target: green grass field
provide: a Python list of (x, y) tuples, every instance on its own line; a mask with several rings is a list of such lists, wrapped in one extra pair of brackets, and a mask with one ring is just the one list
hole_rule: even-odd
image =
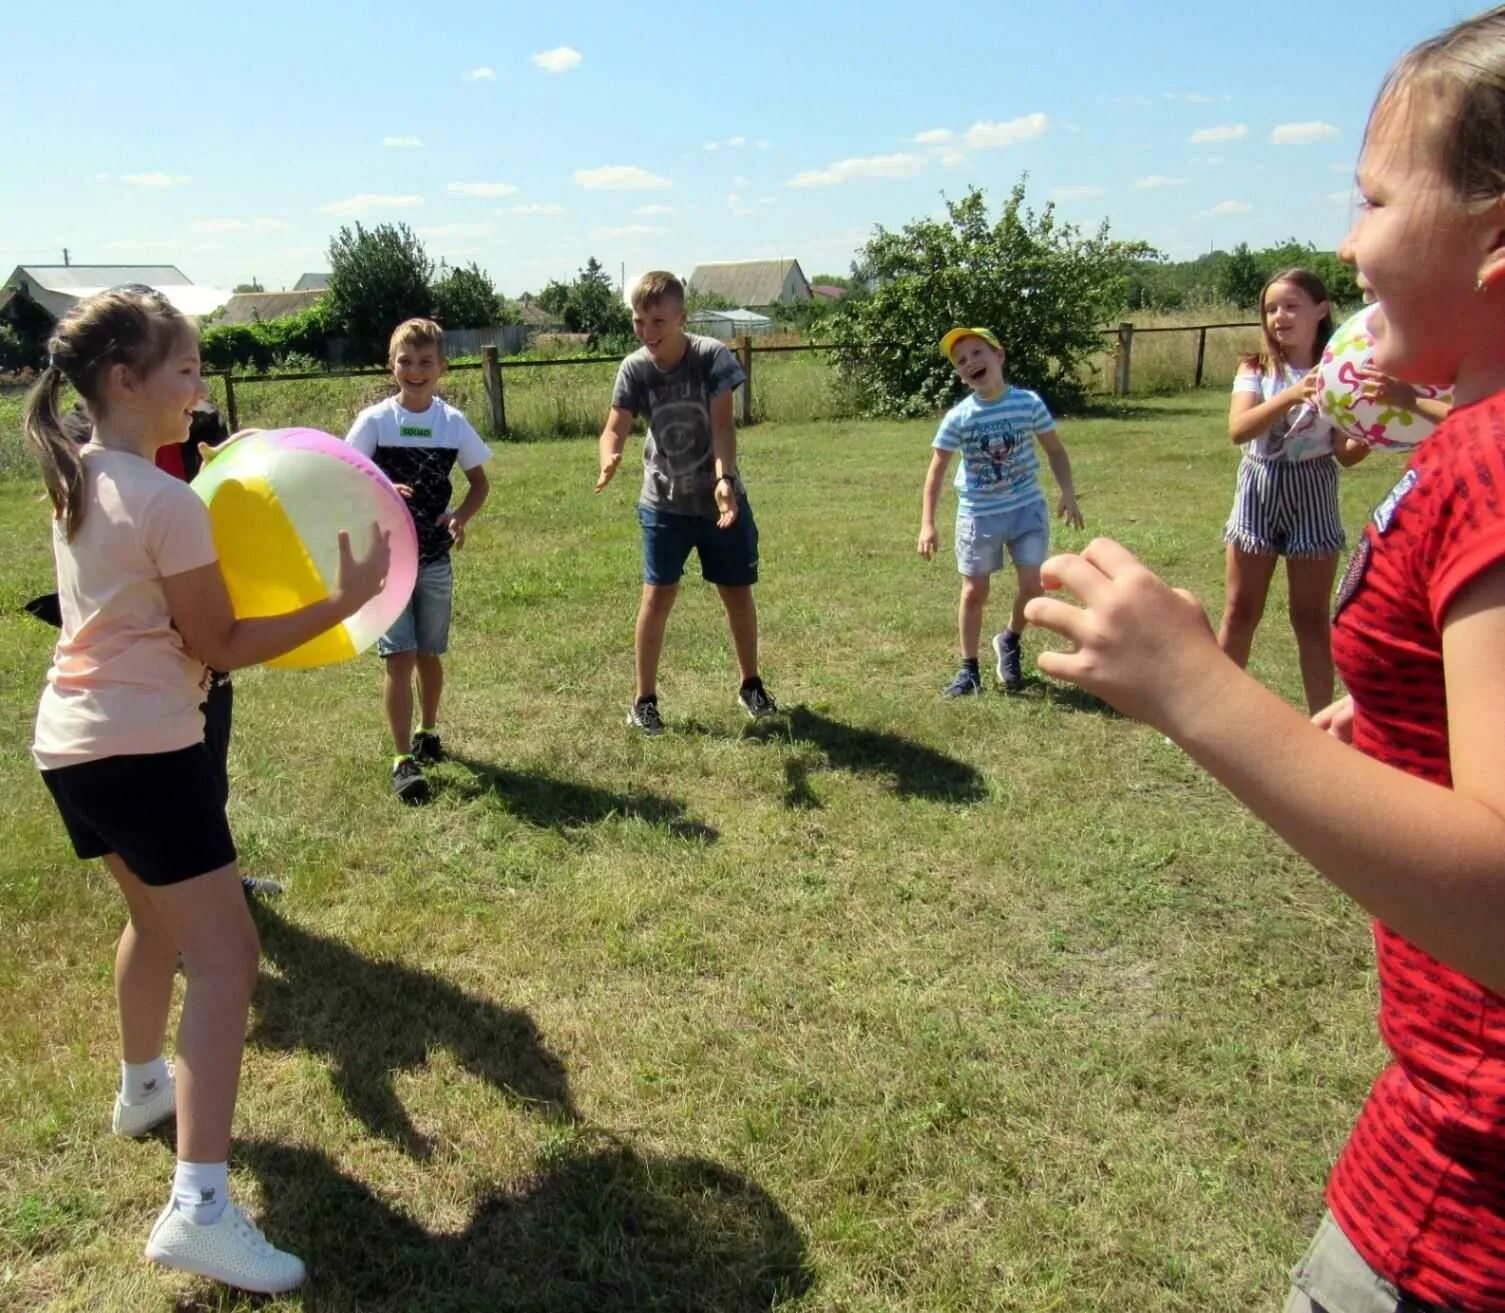
[[(742, 434), (742, 460), (762, 533), (761, 611), (767, 681), (788, 714), (754, 730), (734, 707), (735, 670), (713, 590), (692, 582), (671, 621), (661, 690), (669, 733), (645, 742), (625, 729), (639, 564), (632, 463), (606, 496), (595, 497), (592, 441), (498, 445), (489, 504), (460, 556), (444, 730), (455, 759), (435, 770), (432, 805), (404, 810), (389, 796), (376, 658), (317, 672), (239, 674), (232, 816), (246, 869), (288, 881), (287, 895), (258, 911), (266, 953), (244, 1071), (231, 1175), (238, 1195), (312, 1270), (306, 1290), (284, 1301), (252, 1301), (148, 1267), (139, 1253), (172, 1171), (171, 1135), (128, 1143), (107, 1133), (117, 1060), (109, 968), (123, 908), (102, 872), (76, 862), (25, 750), (53, 635), (16, 609), (51, 584), (45, 509), (34, 478), (0, 478), (0, 722), (12, 749), (0, 757), (0, 998), (0, 1307), (19, 1310), (919, 1310), (1272, 1309), (1321, 1209), (1325, 1172), (1381, 1062), (1366, 920), (1155, 734), (1036, 676), (1021, 695), (946, 704), (937, 695), (954, 670), (955, 569), (913, 554), (930, 423), (762, 424)], [(1062, 423), (1091, 533), (1113, 534), (1216, 607), (1236, 456), (1223, 435), (1224, 394), (1207, 392)], [(1252, 668), (1290, 698), (1300, 692), (1282, 597), (1273, 597)], [(1378, 457), (1342, 480), (1351, 534), (1398, 472)]]

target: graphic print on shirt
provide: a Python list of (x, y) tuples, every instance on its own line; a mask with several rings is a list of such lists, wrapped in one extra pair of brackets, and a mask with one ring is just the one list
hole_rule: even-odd
[(652, 416), (651, 430), (654, 443), (671, 480), (676, 482), (691, 475), (706, 462), (709, 455), (704, 439), (708, 418), (705, 406), (697, 401), (678, 400), (674, 401), (655, 401)]
[[(408, 503), (417, 531), (420, 559), (425, 565), (448, 554), (451, 542), (448, 526), (436, 522), (448, 507), (451, 496), (451, 475), (458, 453), (453, 446), (439, 447), (397, 446), (379, 445), (372, 460), (394, 484), (408, 485), (413, 491)], [(403, 423), (399, 433), (406, 439), (424, 440), (432, 437), (432, 429)]]

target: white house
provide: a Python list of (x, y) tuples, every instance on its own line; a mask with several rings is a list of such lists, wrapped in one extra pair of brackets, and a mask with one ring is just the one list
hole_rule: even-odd
[(745, 309), (705, 310), (695, 312), (687, 317), (687, 325), (693, 332), (727, 341), (744, 336), (755, 336), (772, 332), (773, 320), (765, 315)]
[(194, 284), (174, 266), (122, 265), (100, 266), (70, 264), (66, 265), (22, 265), (16, 267), (3, 286), (23, 292), (56, 321), (79, 301), (95, 293), (130, 284), (140, 284), (161, 292), (180, 312), (192, 317), (204, 316), (230, 300), (231, 292)]

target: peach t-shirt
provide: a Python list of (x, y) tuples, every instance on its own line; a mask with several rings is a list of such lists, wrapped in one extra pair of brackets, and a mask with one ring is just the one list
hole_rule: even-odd
[(53, 538), (62, 627), (37, 714), (33, 752), (37, 766), (46, 770), (110, 756), (170, 752), (202, 741), (206, 667), (187, 652), (171, 618), (161, 579), (217, 561), (207, 509), (190, 487), (138, 455), (90, 444), (81, 449), (86, 479), (84, 515), (71, 543), (65, 538), (60, 521), (54, 521)]

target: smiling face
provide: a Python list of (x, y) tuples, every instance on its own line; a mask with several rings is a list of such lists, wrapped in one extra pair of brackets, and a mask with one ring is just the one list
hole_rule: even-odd
[(983, 339), (973, 334), (960, 339), (952, 348), (951, 359), (960, 380), (985, 400), (996, 400), (1004, 391), (1003, 369), (1006, 357), (1004, 351), (993, 347)]
[(437, 384), (445, 369), (445, 364), (437, 347), (431, 344), (408, 343), (398, 347), (392, 361), (393, 377), (401, 391), (400, 402), (404, 409), (414, 413), (422, 413), (430, 407)]
[(137, 395), (143, 430), (153, 448), (187, 441), (194, 410), (208, 395), (202, 378), (199, 346), (196, 336), (189, 336), (175, 345), (161, 365), (147, 373), (137, 384)]
[(1316, 342), (1319, 329), (1331, 311), (1328, 300), (1319, 300), (1295, 282), (1282, 280), (1271, 283), (1264, 291), (1262, 315), (1267, 344), (1290, 365), (1297, 368), (1307, 368), (1316, 363)]
[(686, 313), (683, 303), (675, 298), (666, 296), (633, 307), (633, 332), (648, 352), (651, 359), (661, 368), (673, 368), (684, 354)]

